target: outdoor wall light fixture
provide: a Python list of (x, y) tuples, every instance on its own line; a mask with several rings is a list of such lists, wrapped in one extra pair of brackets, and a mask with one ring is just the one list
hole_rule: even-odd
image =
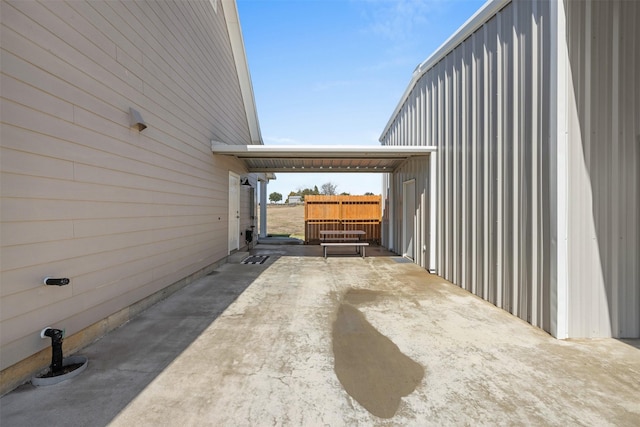
[(242, 179), (241, 180), (241, 185), (246, 186), (252, 187), (251, 186), (251, 185), (248, 178), (246, 177)]
[(140, 132), (147, 128), (147, 126), (144, 120), (139, 112), (133, 108), (130, 107), (129, 111), (130, 121), (130, 126), (135, 128)]
[(58, 278), (46, 277), (43, 279), (43, 283), (48, 286), (64, 286), (69, 284), (71, 279), (67, 278)]

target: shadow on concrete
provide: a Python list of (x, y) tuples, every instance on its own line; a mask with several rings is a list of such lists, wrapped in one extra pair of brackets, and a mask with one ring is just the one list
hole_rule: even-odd
[[(77, 377), (55, 385), (46, 387), (35, 387), (28, 382), (0, 399), (0, 425), (97, 426), (106, 426), (187, 348), (264, 272), (281, 257), (322, 257), (322, 248), (318, 245), (302, 245), (258, 244), (249, 252), (237, 252), (230, 255), (226, 263), (205, 277), (196, 281), (143, 312), (121, 327), (109, 333), (77, 353), (89, 358), (87, 370)], [(269, 255), (267, 262), (259, 265), (245, 265), (240, 262), (250, 255)], [(382, 247), (374, 246), (366, 250), (367, 257), (395, 256)], [(355, 251), (343, 249), (330, 254), (329, 258), (360, 257)]]
[(282, 245), (299, 245), (304, 244), (304, 241), (300, 239), (287, 236), (269, 236), (265, 237), (260, 237), (258, 240), (258, 244)]
[(640, 339), (619, 339), (617, 340), (628, 345), (634, 347), (639, 350), (640, 350)]
[(107, 334), (78, 353), (89, 358), (87, 370), (77, 377), (55, 385), (46, 387), (35, 387), (28, 382), (0, 399), (0, 424), (8, 426), (33, 425), (64, 426), (106, 426), (131, 402), (249, 287), (278, 257), (274, 257), (264, 265), (240, 265), (240, 260), (246, 253), (238, 253), (230, 256), (230, 262), (220, 267), (207, 276), (189, 285), (148, 309), (121, 327)]
[[(342, 301), (358, 308), (373, 328), (391, 340), (402, 352), (424, 368), (425, 376), (411, 393), (402, 392), (402, 408), (394, 413), (393, 425), (509, 424), (572, 425), (578, 420), (590, 425), (638, 425), (638, 340), (591, 340), (557, 341), (536, 328), (411, 263), (396, 263), (400, 258), (351, 259), (329, 258), (323, 263), (319, 246), (258, 246), (250, 252), (236, 252), (213, 273), (190, 284), (79, 352), (90, 358), (87, 370), (77, 377), (54, 386), (36, 388), (27, 384), (0, 399), (0, 426), (201, 425), (381, 425), (367, 406), (361, 407), (346, 398), (350, 392), (335, 374), (335, 351), (326, 339), (332, 340), (335, 311)], [(378, 337), (348, 351), (359, 359), (362, 350), (375, 356), (368, 345), (379, 346)], [(270, 255), (263, 265), (240, 264), (248, 255)], [(372, 359), (388, 361), (386, 351)], [(351, 327), (353, 318), (340, 326)]]
[[(318, 244), (310, 244), (294, 245), (262, 243), (258, 243), (251, 251), (257, 255), (267, 255), (272, 254), (282, 256), (311, 257), (323, 257), (323, 248)], [(355, 247), (348, 247), (330, 247), (328, 254), (328, 258), (339, 257), (354, 257), (361, 258), (361, 255), (355, 251)], [(367, 258), (372, 257), (398, 257), (398, 255), (379, 245), (371, 244), (366, 249), (365, 253)]]

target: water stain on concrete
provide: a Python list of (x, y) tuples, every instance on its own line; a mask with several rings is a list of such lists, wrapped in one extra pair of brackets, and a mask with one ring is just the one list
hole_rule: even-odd
[(342, 303), (339, 307), (333, 327), (333, 348), (336, 374), (347, 393), (372, 414), (382, 418), (390, 418), (394, 416), (399, 406), (401, 398), (412, 393), (424, 377), (423, 367), (401, 352), (393, 342), (373, 327), (366, 319), (363, 313), (349, 303)]
[(377, 300), (381, 292), (365, 289), (355, 289), (351, 288), (345, 293), (344, 297), (344, 301), (353, 305), (363, 304), (364, 303), (373, 302)]

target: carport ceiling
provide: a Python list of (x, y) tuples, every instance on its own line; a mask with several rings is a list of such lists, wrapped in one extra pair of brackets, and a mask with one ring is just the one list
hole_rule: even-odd
[(214, 154), (235, 156), (243, 161), (250, 172), (363, 172), (386, 173), (393, 172), (409, 158), (428, 155), (436, 151), (436, 147), (430, 146), (289, 146), (263, 145), (232, 145), (220, 144), (212, 142), (212, 150)]

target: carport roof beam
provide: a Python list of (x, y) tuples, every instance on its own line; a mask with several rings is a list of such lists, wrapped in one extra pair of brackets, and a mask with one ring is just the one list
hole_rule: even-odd
[(212, 153), (223, 155), (231, 155), (243, 160), (250, 172), (387, 172), (392, 172), (411, 157), (426, 156), (438, 149), (432, 146), (369, 146), (307, 145), (303, 146), (273, 145), (231, 145), (212, 143)]

